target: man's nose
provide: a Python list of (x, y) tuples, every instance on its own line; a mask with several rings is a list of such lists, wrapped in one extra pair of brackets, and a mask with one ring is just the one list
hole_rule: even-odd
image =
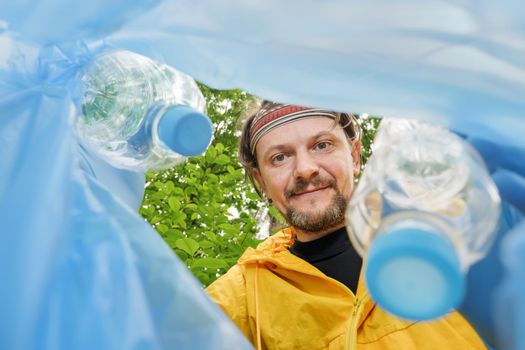
[(294, 172), (294, 178), (302, 178), (308, 180), (313, 177), (319, 175), (319, 165), (313, 157), (307, 152), (298, 152), (296, 155), (296, 162)]

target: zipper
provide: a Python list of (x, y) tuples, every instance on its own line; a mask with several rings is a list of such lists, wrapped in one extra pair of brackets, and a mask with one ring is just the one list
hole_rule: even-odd
[(357, 342), (357, 329), (359, 318), (362, 312), (364, 305), (368, 302), (369, 298), (367, 293), (361, 298), (356, 296), (354, 306), (348, 326), (346, 334), (345, 350), (356, 350)]

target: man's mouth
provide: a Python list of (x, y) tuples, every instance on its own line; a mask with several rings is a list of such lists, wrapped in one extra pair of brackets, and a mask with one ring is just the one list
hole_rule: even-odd
[(325, 187), (320, 187), (312, 189), (299, 192), (293, 194), (293, 196), (299, 196), (304, 195), (313, 194), (317, 192), (319, 192), (328, 188), (332, 186), (323, 186)]

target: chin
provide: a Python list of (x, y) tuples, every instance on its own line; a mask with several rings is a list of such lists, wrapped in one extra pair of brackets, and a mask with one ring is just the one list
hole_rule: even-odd
[(299, 205), (294, 206), (297, 210), (301, 211), (301, 212), (314, 214), (317, 213), (321, 213), (327, 210), (330, 206), (332, 202), (330, 201), (320, 201), (316, 200), (314, 201), (310, 201), (310, 202)]
[(299, 207), (295, 207), (296, 212), (306, 217), (309, 217), (312, 221), (316, 221), (322, 218), (325, 214), (327, 210), (327, 207), (320, 207), (316, 205), (315, 207), (310, 207), (306, 209)]

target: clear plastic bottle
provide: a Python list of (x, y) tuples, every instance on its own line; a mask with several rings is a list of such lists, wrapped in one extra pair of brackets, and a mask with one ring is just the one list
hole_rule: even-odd
[(77, 122), (76, 127), (77, 134), (83, 145), (94, 151), (104, 159), (116, 167), (139, 171), (157, 170), (171, 167), (184, 160), (186, 156), (192, 156), (204, 152), (210, 142), (212, 135), (212, 125), (208, 117), (204, 115), (205, 105), (204, 97), (193, 79), (189, 76), (170, 67), (129, 51), (117, 50), (100, 54), (87, 64), (80, 77), (80, 96), (79, 103), (82, 113)]
[(365, 280), (372, 298), (384, 309), (400, 317), (415, 320), (433, 319), (443, 315), (459, 305), (463, 298), (465, 286), (464, 277), (469, 267), (487, 253), (492, 243), (500, 211), (500, 201), (497, 189), (486, 169), (481, 158), (472, 147), (458, 136), (442, 128), (410, 120), (398, 119), (383, 119), (374, 142), (374, 152), (367, 164), (349, 204), (346, 215), (348, 231), (353, 245), (366, 261)]

